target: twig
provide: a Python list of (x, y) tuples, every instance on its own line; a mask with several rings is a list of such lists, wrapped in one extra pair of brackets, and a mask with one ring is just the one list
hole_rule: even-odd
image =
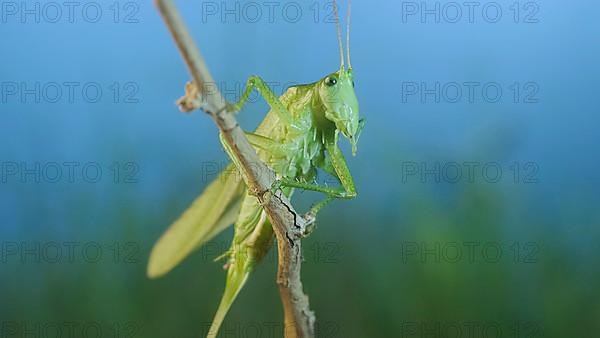
[(285, 338), (305, 338), (314, 337), (314, 327), (315, 317), (309, 306), (308, 297), (304, 294), (300, 276), (302, 256), (301, 239), (311, 221), (297, 214), (286, 197), (280, 192), (269, 194), (275, 179), (273, 171), (262, 162), (248, 141), (233, 114), (227, 110), (229, 106), (217, 89), (202, 93), (201, 90), (205, 84), (215, 84), (203, 58), (185, 26), (181, 17), (172, 0), (154, 0), (172, 35), (187, 65), (195, 83), (195, 88), (203, 98), (198, 106), (212, 117), (220, 130), (224, 140), (231, 149), (249, 191), (262, 203), (276, 234), (278, 250), (278, 270), (277, 281), (284, 310)]

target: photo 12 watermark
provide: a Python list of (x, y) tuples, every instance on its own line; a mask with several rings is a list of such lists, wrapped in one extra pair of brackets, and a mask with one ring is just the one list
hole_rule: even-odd
[(402, 162), (400, 166), (401, 183), (457, 183), (461, 182), (472, 183), (482, 183), (493, 184), (503, 182), (518, 184), (534, 184), (540, 181), (539, 177), (540, 167), (536, 162), (529, 161), (525, 162), (515, 162), (508, 164), (501, 164), (497, 162), (483, 162), (473, 161), (457, 162), (453, 161), (445, 162)]
[[(226, 261), (228, 257), (237, 261), (242, 260), (252, 260), (254, 256), (252, 249), (242, 244), (234, 244), (225, 242), (209, 241), (201, 246), (194, 255), (200, 255), (202, 263), (210, 263), (221, 260)], [(302, 258), (303, 262), (308, 262), (318, 264), (336, 264), (340, 262), (341, 258), (341, 245), (336, 242), (329, 241), (325, 242), (315, 242), (304, 246)], [(271, 263), (275, 263), (278, 261), (277, 250), (270, 250), (262, 260)]]
[[(277, 322), (226, 322), (218, 329), (217, 338), (272, 338), (293, 336), (293, 333), (297, 332), (297, 328), (293, 324)], [(340, 332), (340, 324), (333, 322), (317, 322), (314, 327), (315, 333), (315, 337), (325, 338), (344, 337)], [(202, 322), (202, 332), (209, 334), (217, 331), (212, 322)]]
[[(216, 93), (220, 93), (224, 101), (221, 103), (234, 102), (238, 102), (244, 94), (244, 93), (248, 88), (248, 82), (203, 82), (199, 91), (200, 92), (205, 94), (198, 98), (200, 99), (202, 103), (206, 103), (207, 98)], [(285, 93), (287, 89), (300, 84), (297, 82), (288, 82), (266, 81), (264, 82), (268, 86), (269, 90), (279, 96)], [(254, 90), (247, 93), (247, 103), (256, 103), (263, 99), (262, 95), (257, 91)]]
[(0, 19), (3, 24), (11, 23), (30, 24), (37, 24), (44, 23), (51, 24), (66, 23), (70, 24), (77, 23), (84, 23), (93, 24), (101, 22), (107, 22), (119, 24), (135, 24), (139, 23), (139, 19), (138, 15), (140, 10), (139, 4), (132, 1), (121, 2), (113, 1), (104, 1), (100, 2), (88, 1), (2, 1), (0, 4)]
[(287, 1), (203, 1), (201, 9), (201, 19), (203, 23), (217, 22), (220, 23), (283, 23), (294, 24), (303, 21), (315, 23), (327, 23), (336, 24), (334, 2), (332, 1), (317, 2)]
[[(220, 162), (208, 161), (206, 162), (202, 162), (201, 167), (201, 177), (203, 183), (209, 183), (216, 179), (220, 179), (223, 183), (227, 180), (232, 179), (238, 182), (243, 182), (243, 176), (236, 167), (230, 166), (231, 162)], [(325, 172), (317, 171), (315, 175), (314, 182), (320, 185), (337, 185), (341, 184), (337, 178)], [(257, 177), (262, 177), (263, 173), (268, 178), (272, 167), (265, 171), (261, 171), (261, 169), (266, 168), (259, 163), (248, 163), (247, 166), (253, 169), (253, 172), (257, 173)]]
[(471, 104), (476, 103), (495, 103), (536, 104), (540, 102), (539, 97), (540, 87), (537, 82), (514, 82), (505, 84), (493, 81), (485, 82), (471, 81), (453, 82), (424, 82), (406, 81), (402, 83), (402, 103), (448, 103), (452, 104), (461, 103), (467, 103)]
[(0, 84), (0, 98), (2, 103), (37, 103), (49, 104), (66, 103), (108, 103), (106, 102), (129, 104), (135, 104), (140, 102), (138, 96), (140, 88), (136, 82), (127, 82), (123, 83), (117, 82), (108, 83), (68, 81), (62, 82), (25, 82), (5, 81)]
[(536, 2), (529, 1), (525, 2), (518, 2), (514, 1), (504, 2), (455, 1), (439, 2), (422, 2), (402, 2), (401, 7), (401, 23), (408, 23), (436, 24), (445, 23), (449, 24), (468, 23), (481, 23), (494, 24), (504, 22), (519, 24), (536, 24), (540, 22), (539, 16), (540, 10), (540, 5)]
[(139, 323), (133, 322), (118, 322), (108, 323), (92, 321), (87, 322), (69, 321), (57, 322), (59, 321), (47, 322), (15, 321), (0, 321), (0, 338), (98, 338), (129, 338), (138, 337), (140, 329)]
[(541, 337), (539, 324), (531, 321), (527, 322), (518, 322), (506, 323), (494, 321), (483, 322), (477, 321), (469, 321), (459, 322), (455, 321), (443, 322), (413, 322), (407, 321), (401, 323), (401, 331), (398, 337), (403, 338), (503, 338), (528, 338)]
[(483, 242), (472, 241), (458, 242), (454, 241), (448, 242), (429, 242), (423, 241), (419, 242), (414, 241), (400, 243), (401, 251), (401, 263), (467, 263), (471, 264), (478, 263), (489, 263), (493, 264), (501, 262), (509, 262), (517, 264), (536, 264), (540, 262), (539, 254), (540, 250), (540, 246), (535, 242), (515, 242), (507, 244), (493, 241)]
[(63, 241), (65, 242), (51, 241), (46, 242), (38, 241), (6, 241), (0, 243), (0, 263), (5, 264), (88, 264), (105, 263), (103, 262), (118, 264), (136, 264), (141, 262), (139, 257), (140, 247), (138, 243), (132, 242), (119, 242), (105, 243), (90, 241), (86, 242), (74, 241)]
[(9, 162), (0, 162), (0, 182), (4, 184), (9, 183), (33, 184), (46, 183), (54, 184), (59, 183), (89, 183), (93, 184), (101, 182), (108, 182), (116, 184), (130, 184), (139, 183), (138, 175), (140, 170), (139, 165), (135, 162), (115, 162), (108, 164), (102, 164), (98, 162), (21, 162), (11, 161)]

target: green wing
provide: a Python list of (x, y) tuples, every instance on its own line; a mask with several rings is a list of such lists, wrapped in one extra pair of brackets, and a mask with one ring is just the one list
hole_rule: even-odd
[(241, 179), (236, 173), (234, 165), (230, 164), (205, 190), (180, 217), (171, 225), (154, 246), (150, 255), (147, 271), (149, 278), (156, 278), (164, 275), (176, 266), (195, 249), (207, 242), (236, 221), (240, 209), (245, 185)]

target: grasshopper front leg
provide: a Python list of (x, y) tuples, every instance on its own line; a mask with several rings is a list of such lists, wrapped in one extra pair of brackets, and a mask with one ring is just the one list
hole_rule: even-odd
[(299, 188), (312, 191), (321, 192), (327, 195), (327, 199), (316, 205), (313, 209), (319, 210), (335, 198), (348, 199), (355, 198), (357, 194), (354, 182), (346, 163), (346, 161), (334, 138), (327, 140), (325, 145), (328, 155), (328, 157), (321, 168), (330, 173), (332, 169), (336, 177), (340, 182), (342, 186), (341, 187), (325, 187), (317, 184), (305, 183), (283, 178), (279, 183), (280, 185), (285, 186)]
[(338, 146), (335, 138), (334, 138), (327, 141), (325, 146), (332, 166), (345, 191), (345, 195), (344, 198), (350, 199), (355, 198), (357, 194), (355, 184), (352, 176), (349, 170), (344, 156)]
[[(309, 214), (315, 216), (324, 207), (335, 199), (351, 199), (357, 196), (354, 182), (350, 173), (343, 155), (334, 140), (326, 144), (326, 149), (329, 155), (319, 167), (326, 172), (332, 175), (341, 183), (342, 187), (330, 187), (298, 181), (287, 178), (281, 178), (274, 182), (273, 190), (276, 190), (282, 187), (295, 188), (319, 192), (326, 194), (326, 199), (317, 203), (310, 209)], [(280, 156), (284, 156), (284, 149), (282, 149), (280, 144), (267, 137), (251, 133), (246, 133), (252, 145), (260, 149), (269, 151)]]
[(357, 195), (353, 179), (349, 171), (344, 157), (337, 145), (333, 143), (325, 145), (330, 157), (321, 167), (324, 171), (334, 174), (343, 187), (326, 187), (315, 184), (305, 183), (287, 179), (283, 179), (277, 182), (280, 186), (294, 187), (312, 191), (321, 192), (326, 194), (326, 198), (311, 207), (308, 214), (314, 218), (321, 209), (330, 203), (335, 199), (352, 199)]

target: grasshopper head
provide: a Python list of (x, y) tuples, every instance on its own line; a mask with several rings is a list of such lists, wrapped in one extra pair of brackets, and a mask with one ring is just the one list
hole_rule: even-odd
[(360, 133), (365, 121), (359, 118), (359, 107), (354, 88), (354, 84), (352, 68), (350, 60), (350, 28), (351, 6), (351, 0), (349, 0), (347, 26), (346, 36), (348, 68), (345, 68), (343, 46), (339, 21), (337, 4), (335, 0), (333, 2), (336, 21), (338, 39), (340, 54), (340, 70), (329, 75), (319, 81), (318, 86), (319, 95), (325, 109), (325, 118), (335, 124), (335, 129), (343, 134), (350, 142), (352, 146), (352, 152), (355, 156), (357, 149), (357, 144)]
[(328, 75), (319, 82), (318, 86), (319, 94), (325, 108), (325, 118), (334, 123), (337, 130), (348, 139), (352, 145), (352, 153), (356, 154), (357, 143), (362, 123), (359, 118), (359, 104), (355, 93), (352, 69), (347, 70), (343, 68), (338, 71)]

